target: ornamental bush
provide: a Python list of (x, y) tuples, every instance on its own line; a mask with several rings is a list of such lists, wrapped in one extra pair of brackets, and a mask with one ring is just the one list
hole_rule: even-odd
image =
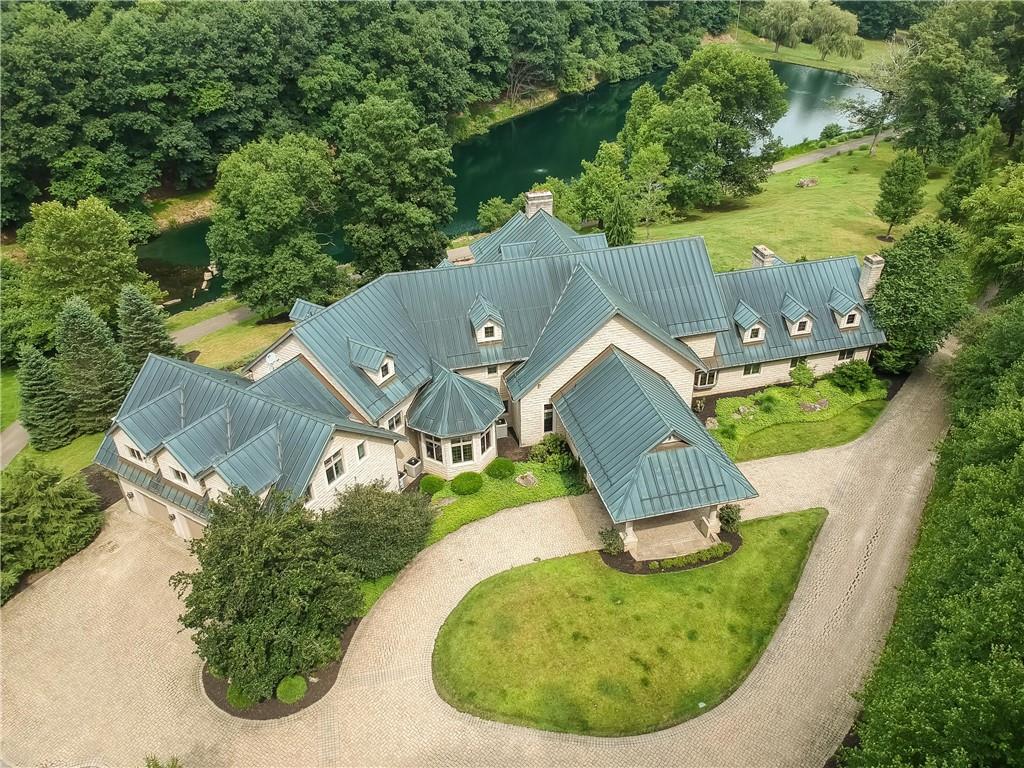
[(242, 691), (240, 687), (233, 683), (228, 686), (226, 697), (229, 704), (232, 708), (239, 710), (246, 710), (251, 708), (255, 704), (255, 700)]
[(570, 453), (567, 442), (563, 436), (557, 433), (548, 433), (542, 440), (532, 447), (529, 455), (530, 461), (542, 462), (547, 463), (549, 458)]
[(806, 363), (802, 361), (790, 369), (789, 375), (794, 385), (804, 388), (808, 388), (812, 386), (814, 382), (814, 374), (812, 369)]
[(837, 123), (833, 122), (825, 125), (822, 129), (820, 134), (819, 139), (825, 141), (829, 141), (840, 137), (843, 133), (842, 127)]
[(515, 465), (513, 461), (507, 458), (499, 457), (493, 460), (485, 469), (485, 473), (490, 477), (496, 479), (506, 479), (512, 477), (515, 473)]
[(723, 557), (732, 551), (732, 546), (727, 542), (720, 542), (708, 548), (688, 554), (656, 561), (649, 562), (647, 567), (651, 570), (667, 570), (706, 562)]
[(621, 554), (624, 550), (624, 543), (620, 534), (614, 527), (600, 529), (599, 533), (602, 543), (601, 551), (611, 555), (616, 555)]
[(307, 694), (308, 686), (306, 679), (301, 675), (291, 675), (281, 680), (276, 689), (276, 698), (281, 702), (285, 704), (293, 704), (299, 702)]
[(475, 494), (480, 490), (483, 484), (483, 478), (478, 472), (463, 472), (456, 476), (451, 482), (451, 489), (457, 495), (463, 496)]
[(869, 364), (863, 360), (852, 360), (835, 367), (829, 376), (834, 385), (845, 392), (850, 393), (857, 391), (867, 391), (877, 379)]
[(424, 547), (433, 518), (427, 497), (422, 494), (406, 494), (388, 490), (382, 481), (366, 485), (354, 485), (338, 495), (334, 504), (322, 514), (317, 534), (325, 547), (339, 557), (345, 568), (366, 579), (374, 579), (401, 569)]
[(421, 478), (419, 487), (421, 492), (428, 496), (432, 496), (438, 492), (444, 485), (444, 480), (438, 476), (426, 474)]
[(738, 526), (741, 518), (741, 509), (739, 505), (730, 503), (719, 508), (718, 515), (721, 526), (726, 531), (734, 532), (738, 530)]

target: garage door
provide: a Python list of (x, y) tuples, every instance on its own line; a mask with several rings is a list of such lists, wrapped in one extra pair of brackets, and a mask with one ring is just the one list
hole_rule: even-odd
[(162, 524), (173, 529), (173, 522), (169, 516), (169, 510), (166, 504), (144, 494), (141, 494), (147, 515), (153, 520)]

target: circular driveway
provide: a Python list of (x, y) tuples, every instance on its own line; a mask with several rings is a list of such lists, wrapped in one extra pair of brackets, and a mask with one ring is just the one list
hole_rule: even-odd
[(761, 494), (743, 506), (748, 519), (821, 505), (830, 509), (787, 613), (758, 664), (733, 695), (706, 714), (658, 733), (610, 739), (554, 734), (485, 721), (454, 711), (436, 695), (431, 678), (432, 642), (445, 618), (475, 583), (512, 566), (595, 548), (604, 515), (592, 496), (554, 500), (507, 510), (463, 528), (422, 552), (387, 591), (358, 629), (332, 692), (308, 710), (276, 722), (239, 721), (219, 711), (203, 697), (198, 682), (199, 663), (187, 634), (177, 632), (178, 602), (165, 581), (175, 570), (194, 567), (184, 545), (150, 522), (116, 507), (98, 541), (4, 606), (2, 756), (10, 765), (141, 765), (144, 755), (178, 756), (185, 766), (429, 766), (482, 765), (820, 766), (836, 748), (857, 714), (853, 694), (870, 669), (887, 631), (932, 476), (932, 448), (945, 429), (943, 391), (935, 370), (941, 354), (914, 373), (869, 433), (846, 446), (746, 463), (741, 468)]

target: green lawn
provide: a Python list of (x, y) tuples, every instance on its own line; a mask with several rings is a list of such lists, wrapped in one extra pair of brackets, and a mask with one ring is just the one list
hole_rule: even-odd
[[(516, 462), (516, 476), (507, 479), (497, 480), (483, 474), (483, 485), (480, 491), (469, 496), (455, 497), (447, 482), (433, 497), (434, 503), (447, 498), (455, 498), (454, 502), (441, 507), (428, 540), (428, 545), (432, 544), (466, 524), (488, 516), (503, 509), (569, 495), (574, 477), (554, 471), (539, 462)], [(534, 487), (525, 487), (516, 483), (514, 478), (528, 471), (533, 472), (538, 481)]]
[[(740, 461), (782, 454), (800, 452), (841, 444), (857, 437), (867, 430), (885, 407), (886, 383), (877, 380), (867, 391), (843, 392), (826, 378), (816, 381), (811, 392), (795, 386), (771, 387), (746, 397), (723, 397), (717, 401), (715, 411), (719, 427), (710, 431), (733, 460)], [(815, 402), (827, 398), (829, 407), (819, 411), (804, 412), (799, 404)], [(747, 410), (740, 415), (740, 408)]]
[(93, 459), (103, 438), (103, 432), (80, 436), (67, 445), (53, 451), (45, 452), (38, 451), (30, 445), (23, 449), (18, 455), (16, 460), (26, 457), (35, 459), (59, 469), (66, 475), (77, 472), (93, 463)]
[(20, 407), (20, 389), (17, 377), (17, 370), (13, 367), (9, 367), (0, 371), (0, 429), (6, 428), (18, 418)]
[[(707, 211), (696, 211), (681, 220), (652, 227), (650, 235), (640, 226), (636, 235), (643, 240), (659, 240), (698, 235), (704, 235), (714, 268), (719, 271), (750, 267), (752, 245), (765, 243), (786, 261), (856, 254), (861, 256), (876, 252), (885, 245), (876, 238), (888, 228), (871, 212), (878, 195), (878, 181), (894, 154), (890, 143), (882, 142), (874, 158), (869, 156), (866, 148), (771, 176), (760, 194)], [(930, 179), (925, 187), (926, 201), (922, 216), (937, 211), (939, 206), (935, 196), (945, 183), (942, 178)], [(796, 181), (806, 177), (818, 178), (818, 186), (810, 188), (797, 188)], [(893, 233), (898, 237), (907, 227), (897, 227)]]
[(841, 71), (856, 75), (869, 75), (873, 66), (886, 58), (888, 42), (878, 40), (864, 40), (864, 53), (861, 60), (831, 55), (824, 62), (816, 48), (812, 45), (800, 42), (796, 48), (781, 47), (776, 54), (773, 43), (769, 42), (746, 30), (739, 29), (736, 40), (733, 44), (744, 50), (765, 58), (822, 69)]
[(186, 345), (184, 350), (191, 351), (199, 350), (200, 354), (196, 362), (207, 367), (234, 370), (249, 362), (260, 352), (281, 336), (292, 326), (291, 322), (260, 324), (254, 317), (212, 333)]
[(241, 302), (232, 296), (225, 296), (191, 309), (168, 316), (167, 326), (170, 331), (177, 331), (196, 324), (203, 321), (220, 315), (243, 306)]
[(212, 188), (208, 188), (179, 194), (172, 197), (166, 197), (152, 202), (150, 212), (159, 230), (163, 231), (196, 221), (207, 218), (211, 215), (214, 204), (214, 192)]
[(598, 554), (593, 552), (527, 565), (496, 575), (473, 588), (450, 615), (438, 635), (433, 654), (434, 681), (440, 696), (459, 710), (487, 718), (549, 730), (606, 736), (642, 733), (661, 729), (700, 714), (724, 700), (745, 678), (769, 642), (790, 601), (814, 539), (827, 514), (820, 508), (742, 523), (743, 547), (720, 563), (684, 572), (643, 576), (623, 574), (604, 565)]

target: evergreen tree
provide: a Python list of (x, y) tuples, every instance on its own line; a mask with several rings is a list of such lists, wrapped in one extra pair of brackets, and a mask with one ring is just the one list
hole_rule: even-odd
[(79, 297), (72, 297), (65, 304), (58, 316), (55, 337), (58, 355), (57, 362), (61, 385), (78, 430), (83, 433), (92, 433), (105, 430), (123, 399), (131, 382), (132, 374), (121, 348), (116, 345), (110, 328)]
[(890, 226), (885, 237), (890, 237), (894, 225), (907, 223), (921, 210), (924, 200), (923, 189), (926, 179), (925, 168), (920, 156), (915, 152), (899, 152), (893, 161), (885, 171), (880, 181), (880, 195), (874, 208), (874, 213)]
[(179, 350), (172, 340), (165, 321), (165, 312), (148, 298), (136, 285), (125, 285), (121, 292), (118, 304), (118, 326), (121, 346), (128, 364), (136, 371), (140, 369), (149, 353), (170, 356), (179, 356)]
[(963, 216), (961, 209), (962, 201), (974, 192), (987, 179), (991, 166), (991, 153), (994, 142), (1001, 134), (1001, 128), (998, 117), (993, 116), (985, 126), (961, 142), (961, 152), (954, 165), (948, 182), (937, 196), (942, 206), (939, 217), (959, 222)]
[(17, 376), (20, 388), (21, 399), (20, 420), (29, 434), (32, 447), (40, 451), (51, 451), (70, 442), (75, 432), (66, 398), (61, 390), (59, 377), (54, 363), (33, 346), (23, 345), (19, 351), (19, 366)]
[(604, 218), (606, 223), (606, 236), (610, 247), (632, 244), (635, 239), (635, 211), (623, 191), (619, 189), (613, 197), (608, 211)]

